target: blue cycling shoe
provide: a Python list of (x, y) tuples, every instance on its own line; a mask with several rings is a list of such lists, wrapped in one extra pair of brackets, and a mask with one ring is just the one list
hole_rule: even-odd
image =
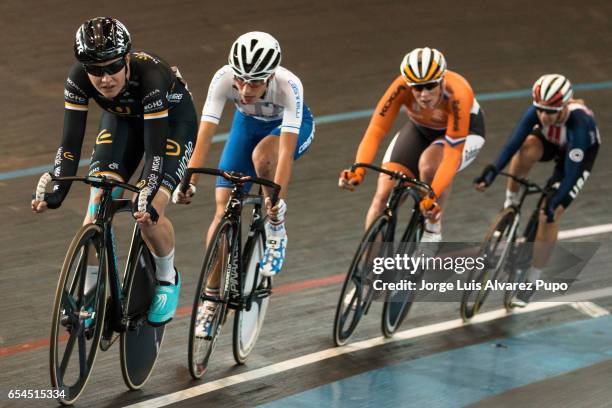
[(165, 282), (158, 282), (155, 289), (155, 294), (148, 315), (148, 321), (151, 326), (160, 326), (169, 322), (174, 316), (178, 304), (181, 284), (180, 276), (177, 270), (176, 272), (176, 284), (172, 285)]

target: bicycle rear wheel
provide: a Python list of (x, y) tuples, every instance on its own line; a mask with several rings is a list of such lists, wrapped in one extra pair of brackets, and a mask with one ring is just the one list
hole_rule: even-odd
[(366, 313), (373, 298), (373, 291), (371, 286), (373, 263), (373, 259), (378, 256), (384, 249), (384, 238), (387, 234), (389, 226), (389, 219), (385, 216), (381, 216), (373, 222), (364, 235), (352, 261), (340, 294), (335, 315), (333, 337), (336, 346), (342, 346), (347, 342), (357, 326), (362, 316)]
[(489, 229), (477, 256), (485, 258), (485, 267), (482, 269), (471, 269), (466, 282), (470, 288), (465, 290), (462, 295), (460, 310), (461, 317), (465, 323), (476, 315), (484, 303), (490, 291), (487, 287), (487, 282), (497, 280), (500, 276), (501, 272), (505, 270), (509, 253), (511, 248), (518, 215), (514, 208), (510, 207), (504, 209), (499, 213)]
[[(107, 283), (107, 271), (106, 252), (103, 247), (103, 237), (101, 228), (94, 224), (87, 224), (79, 230), (69, 246), (60, 274), (52, 314), (50, 345), (50, 370), (52, 386), (60, 392), (59, 403), (66, 405), (74, 403), (82, 393), (91, 374), (98, 350), (106, 309)], [(98, 272), (96, 284), (86, 292), (85, 284), (88, 263), (98, 264)], [(95, 259), (90, 259), (95, 254)]]
[[(381, 330), (384, 336), (388, 338), (392, 337), (404, 320), (410, 310), (416, 295), (415, 291), (404, 290), (406, 291), (387, 291), (383, 308), (381, 322)], [(410, 221), (400, 243), (398, 253), (412, 255), (421, 239), (424, 227), (423, 220), (419, 209), (415, 207)], [(415, 282), (420, 282), (423, 274), (421, 269), (414, 274), (409, 276), (409, 279)]]
[[(235, 239), (236, 229), (233, 223), (224, 218), (219, 223), (208, 246), (198, 282), (192, 311), (189, 336), (188, 361), (190, 372), (193, 378), (200, 379), (205, 373), (226, 316), (228, 291), (226, 285), (226, 275), (231, 265), (231, 247)], [(201, 319), (204, 315), (205, 292), (208, 284), (214, 281), (219, 282), (219, 294), (216, 301), (208, 300), (217, 304), (211, 318), (210, 328), (205, 336), (197, 336), (196, 329), (198, 325), (202, 324)]]
[(143, 240), (139, 236), (140, 232), (136, 225), (133, 237), (132, 246), (128, 260), (128, 269), (124, 280), (123, 291), (125, 298), (124, 306), (127, 311), (127, 326), (120, 336), (120, 353), (122, 376), (127, 387), (133, 390), (141, 388), (150, 377), (159, 354), (165, 330), (165, 326), (154, 327), (147, 324), (147, 314), (155, 293), (155, 265), (151, 253)]
[[(254, 295), (247, 309), (237, 310), (234, 317), (233, 336), (233, 353), (236, 363), (243, 364), (254, 347), (258, 338), (265, 316), (270, 298), (269, 296), (259, 297)], [(256, 291), (262, 289), (262, 285), (269, 281), (258, 273), (259, 265), (262, 258), (265, 246), (264, 234), (260, 231), (256, 231), (252, 237), (250, 237), (245, 246), (243, 267), (244, 265), (243, 295), (246, 299), (250, 295), (254, 287)], [(254, 286), (255, 280), (257, 276), (257, 284)]]

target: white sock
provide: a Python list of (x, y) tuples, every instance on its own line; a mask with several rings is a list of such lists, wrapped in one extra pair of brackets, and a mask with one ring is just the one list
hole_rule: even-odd
[(526, 280), (527, 280), (532, 283), (539, 279), (542, 273), (542, 269), (532, 266), (527, 270), (526, 275)]
[(279, 210), (276, 217), (274, 218), (269, 217), (267, 220), (265, 227), (266, 227), (266, 232), (268, 236), (277, 236), (281, 237), (286, 235), (285, 224), (285, 215), (287, 207), (285, 202), (281, 199), (279, 202)]
[(88, 265), (86, 269), (86, 275), (84, 287), (84, 293), (87, 294), (92, 291), (95, 287), (96, 286), (99, 267), (98, 265)]
[(425, 223), (425, 231), (430, 233), (437, 234), (441, 234), (441, 224), (440, 222), (432, 223), (428, 220), (426, 220)]
[(174, 267), (174, 247), (169, 254), (163, 257), (159, 257), (152, 253), (156, 267), (156, 278), (160, 281), (168, 282), (172, 284), (176, 284), (175, 279), (176, 273)]
[(514, 192), (507, 189), (506, 192), (506, 198), (504, 204), (504, 208), (506, 208), (512, 205), (517, 205), (519, 197), (518, 196), (518, 192)]

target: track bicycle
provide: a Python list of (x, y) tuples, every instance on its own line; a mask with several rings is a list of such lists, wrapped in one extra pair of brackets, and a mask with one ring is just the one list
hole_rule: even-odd
[[(360, 167), (368, 168), (387, 175), (394, 180), (395, 184), (387, 201), (385, 210), (367, 229), (354, 256), (344, 282), (337, 305), (333, 332), (334, 342), (338, 347), (346, 344), (362, 317), (367, 314), (372, 302), (375, 298), (375, 291), (372, 286), (374, 278), (373, 269), (373, 258), (391, 256), (395, 253), (411, 254), (415, 251), (424, 230), (424, 218), (418, 206), (423, 196), (433, 196), (433, 191), (428, 184), (400, 173), (388, 170), (371, 164), (355, 163), (351, 168), (351, 172)], [(409, 311), (415, 296), (414, 291), (386, 291), (382, 315), (381, 328), (385, 337), (391, 337), (402, 323)], [(405, 196), (411, 197), (414, 203), (409, 211), (409, 221), (399, 243), (394, 244), (398, 210)], [(414, 281), (420, 281), (423, 271), (419, 270), (409, 278)]]
[[(106, 351), (119, 338), (122, 376), (126, 385), (133, 390), (141, 388), (149, 378), (159, 354), (166, 326), (154, 327), (147, 324), (147, 314), (155, 292), (155, 266), (150, 251), (142, 238), (138, 224), (134, 228), (126, 268), (122, 279), (119, 273), (114, 232), (112, 226), (114, 214), (121, 212), (132, 212), (132, 199), (116, 198), (117, 189), (123, 189), (138, 193), (139, 189), (132, 185), (101, 176), (77, 177), (56, 177), (46, 174), (41, 178), (36, 193), (36, 199), (43, 200), (45, 188), (49, 181), (66, 182), (78, 181), (102, 190), (102, 196), (94, 221), (81, 227), (71, 242), (60, 272), (52, 313), (49, 360), (52, 387), (60, 391), (59, 402), (65, 405), (73, 404), (82, 393), (91, 374), (98, 350)], [(86, 291), (87, 265), (97, 266), (98, 273), (94, 287)]]
[[(533, 254), (533, 246), (539, 222), (539, 213), (550, 192), (548, 187), (543, 188), (525, 178), (521, 178), (505, 172), (501, 172), (498, 174), (511, 178), (521, 186), (518, 204), (502, 209), (493, 221), (486, 234), (477, 256), (485, 258), (485, 267), (481, 269), (471, 269), (467, 278), (467, 282), (474, 282), (479, 285), (469, 285), (469, 289), (464, 290), (461, 301), (460, 312), (462, 319), (466, 322), (473, 318), (482, 307), (490, 291), (485, 283), (493, 281), (505, 281), (509, 283), (520, 283), (524, 278), (524, 272), (529, 268)], [(535, 194), (540, 194), (539, 200), (522, 233), (519, 233), (521, 210), (526, 197)], [(512, 299), (517, 294), (517, 290), (509, 289), (504, 292), (504, 306), (508, 311), (512, 310)]]
[[(223, 217), (219, 223), (207, 247), (195, 294), (190, 325), (188, 353), (188, 364), (192, 377), (199, 379), (205, 374), (214, 349), (230, 310), (235, 310), (234, 318), (232, 348), (235, 361), (239, 364), (244, 364), (255, 345), (262, 327), (272, 290), (272, 278), (259, 275), (259, 266), (264, 252), (266, 239), (264, 224), (264, 199), (261, 186), (266, 186), (273, 190), (271, 198), (273, 205), (278, 201), (280, 186), (266, 179), (210, 168), (188, 168), (181, 184), (182, 191), (187, 191), (192, 174), (199, 173), (222, 177), (231, 182), (233, 186)], [(210, 327), (205, 335), (198, 335), (198, 326), (203, 324), (205, 301), (216, 303), (216, 307), (210, 322)], [(253, 206), (244, 247), (242, 241), (242, 211), (245, 205)], [(259, 194), (251, 195), (245, 185), (252, 183), (260, 185)], [(218, 292), (211, 294), (206, 288), (211, 281), (219, 281)]]

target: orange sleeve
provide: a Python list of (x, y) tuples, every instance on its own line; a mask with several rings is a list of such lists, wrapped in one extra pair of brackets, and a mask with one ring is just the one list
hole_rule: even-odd
[(464, 143), (462, 142), (457, 145), (453, 146), (445, 139), (443, 150), (443, 155), (442, 160), (438, 168), (432, 181), (432, 189), (438, 198), (451, 183), (461, 162), (462, 154)]
[(474, 100), (474, 95), (471, 87), (465, 79), (456, 73), (448, 72), (445, 85), (451, 96), (448, 109), (449, 109), (446, 135), (453, 139), (465, 138), (468, 135), (470, 122), (470, 114)]
[(356, 162), (371, 163), (374, 159), (379, 146), (383, 139), (390, 129), (409, 91), (404, 79), (400, 74), (391, 84), (385, 93), (379, 101), (373, 114), (368, 127), (358, 149), (356, 157)]

